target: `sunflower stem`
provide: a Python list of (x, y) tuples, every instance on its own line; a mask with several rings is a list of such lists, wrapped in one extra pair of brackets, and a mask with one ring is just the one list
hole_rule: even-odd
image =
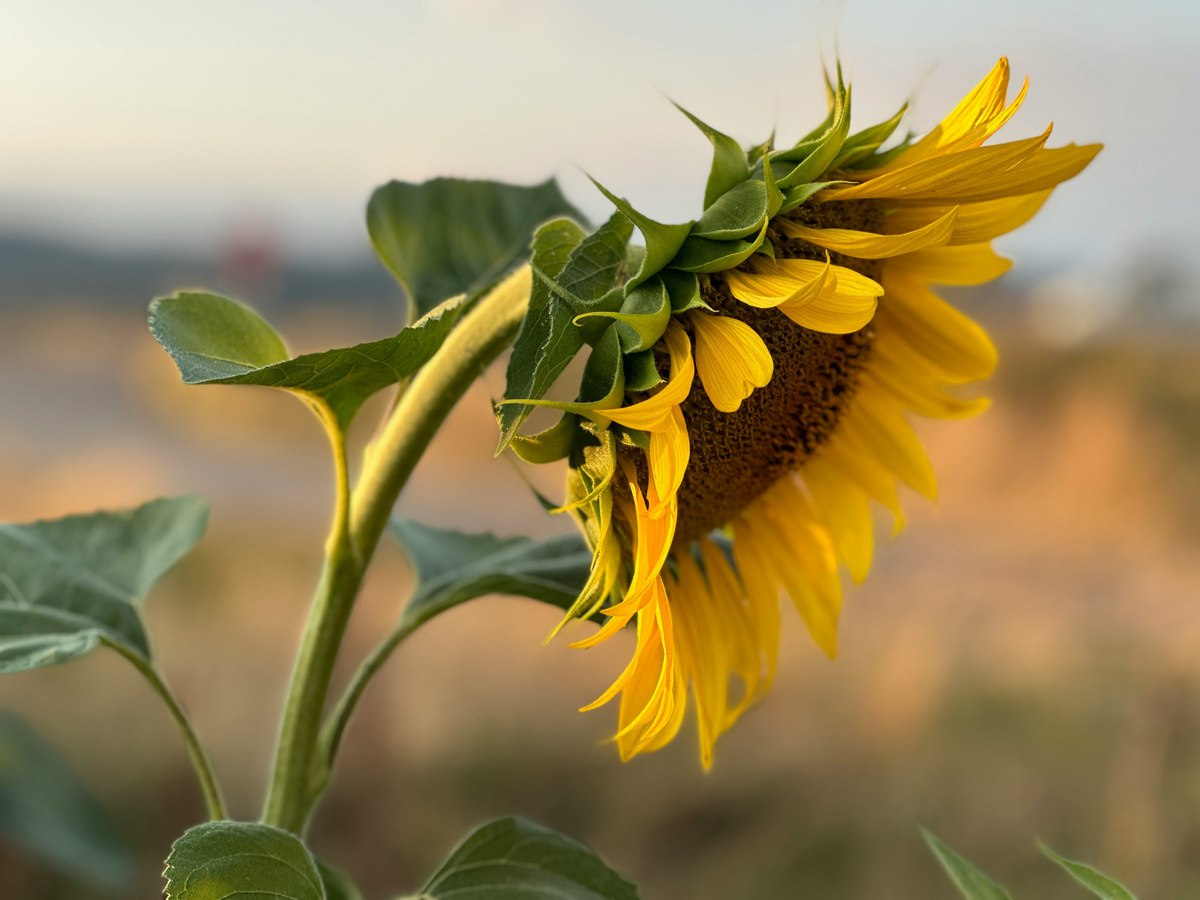
[(531, 284), (531, 268), (524, 264), (480, 300), (453, 330), (437, 353), (411, 380), (380, 434), (366, 451), (364, 469), (354, 493), (350, 530), (355, 546), (364, 557), (369, 556), (381, 536), (398, 495), (442, 422), (484, 368), (512, 342), (528, 307)]
[(270, 785), (262, 821), (301, 834), (313, 804), (324, 788), (327, 777), (313, 762), (311, 746), (318, 728), (336, 660), (366, 565), (356, 555), (350, 535), (349, 524), (351, 498), (344, 435), (330, 414), (322, 416), (331, 441), (336, 473), (336, 498), (335, 511), (325, 549), (325, 561), (297, 656), (284, 708)]
[(262, 821), (301, 835), (328, 781), (334, 749), (358, 696), (379, 664), (360, 671), (326, 731), (336, 737), (322, 739), (321, 722), (338, 653), (362, 580), (398, 496), (443, 421), (484, 368), (512, 342), (527, 308), (532, 275), (527, 264), (505, 279), (466, 314), (430, 361), (412, 378), (377, 437), (365, 451), (363, 470), (352, 494), (349, 489), (344, 441), (340, 431), (331, 431), (338, 484), (337, 507), (326, 548), (325, 564), (300, 645), (284, 710), (276, 756)]

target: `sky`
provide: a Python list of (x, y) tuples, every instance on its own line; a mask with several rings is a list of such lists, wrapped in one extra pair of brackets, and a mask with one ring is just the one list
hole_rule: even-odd
[(531, 183), (556, 174), (571, 199), (595, 221), (609, 214), (587, 173), (664, 221), (695, 217), (708, 164), (709, 144), (670, 104), (672, 99), (748, 145), (777, 128), (782, 141), (807, 131), (824, 116), (821, 62), (839, 57), (854, 91), (854, 125), (874, 124), (911, 99), (910, 128), (927, 129), (1004, 54), (1017, 78), (1031, 77), (1029, 99), (1002, 137), (1029, 137), (1055, 122), (1050, 146), (1101, 141), (1108, 146), (1088, 172), (1060, 190), (1038, 219), (1000, 246), (1047, 269), (1101, 276), (1142, 250), (1183, 254), (1199, 240), (1200, 177), (1192, 161), (1200, 102), (1200, 5), (1153, 0), (1132, 4), (1023, 0), (994, 4), (923, 0), (844, 0), (840, 2), (566, 2), (562, 0), (443, 0), (327, 3), (314, 0), (214, 0), (201, 4), (137, 0), (5, 0), (0, 55), (0, 230), (61, 236), (112, 249), (156, 248), (211, 253), (229, 228), (249, 222), (277, 231), (289, 255), (340, 261), (369, 253), (362, 213), (372, 188), (392, 178), (414, 181), (444, 174)]

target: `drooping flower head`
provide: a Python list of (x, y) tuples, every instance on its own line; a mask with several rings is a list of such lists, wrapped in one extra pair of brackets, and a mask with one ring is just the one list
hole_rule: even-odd
[[(628, 666), (588, 710), (620, 697), (617, 742), (622, 758), (660, 748), (679, 731), (691, 693), (704, 763), (710, 765), (714, 743), (768, 688), (776, 666), (781, 593), (790, 598), (819, 648), (834, 657), (842, 598), (841, 567), (859, 583), (869, 574), (873, 547), (871, 500), (884, 505), (901, 528), (900, 482), (932, 499), (935, 477), (906, 414), (955, 419), (979, 413), (988, 401), (960, 396), (957, 386), (990, 376), (997, 354), (983, 329), (935, 295), (932, 285), (977, 285), (1002, 275), (1011, 265), (991, 249), (990, 241), (1028, 221), (1058, 184), (1085, 169), (1100, 145), (1045, 148), (1051, 129), (1031, 139), (985, 145), (1022, 103), (1028, 83), (1008, 101), (1009, 63), (1004, 59), (930, 132), (883, 149), (905, 113), (851, 134), (849, 87), (826, 80), (831, 105), (825, 122), (793, 146), (778, 150), (771, 140), (748, 149), (690, 115), (715, 150), (699, 219), (681, 224), (659, 224), (602, 188), (618, 211), (591, 235), (569, 219), (551, 221), (534, 236), (532, 305), (515, 344), (501, 416), (501, 446), (536, 464), (565, 458), (570, 466), (565, 500), (594, 553), (590, 577), (567, 619), (600, 616), (603, 625), (573, 646), (593, 647), (635, 622), (637, 643)], [(569, 403), (544, 398), (572, 359), (587, 349), (578, 397)], [(535, 405), (557, 408), (562, 418), (546, 431), (526, 436), (520, 428)], [(635, 226), (646, 246), (628, 247)]]

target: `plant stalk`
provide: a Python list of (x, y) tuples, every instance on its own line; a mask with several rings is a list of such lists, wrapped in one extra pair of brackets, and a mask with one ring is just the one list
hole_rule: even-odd
[[(312, 811), (328, 781), (331, 758), (321, 753), (320, 727), (338, 652), (364, 575), (399, 494), (445, 418), (485, 367), (511, 343), (527, 309), (532, 276), (527, 264), (509, 276), (467, 312), (429, 362), (411, 380), (380, 433), (366, 450), (363, 470), (352, 495), (349, 491), (344, 442), (335, 430), (334, 451), (338, 474), (338, 505), (327, 545), (325, 564), (301, 642), (288, 693), (263, 821), (302, 835)], [(349, 709), (338, 714), (348, 718)]]
[(319, 726), (335, 663), (365, 568), (356, 557), (349, 532), (350, 494), (344, 435), (326, 409), (325, 422), (333, 450), (337, 487), (335, 513), (326, 544), (324, 565), (295, 662), (283, 714), (271, 780), (262, 821), (301, 834), (309, 812), (326, 781), (313, 763), (311, 746)]

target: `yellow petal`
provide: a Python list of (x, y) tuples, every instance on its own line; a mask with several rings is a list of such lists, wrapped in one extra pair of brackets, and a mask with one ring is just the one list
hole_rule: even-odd
[(799, 325), (817, 331), (834, 334), (850, 333), (862, 329), (873, 317), (877, 307), (877, 297), (884, 292), (882, 286), (870, 279), (844, 267), (834, 267), (836, 282), (830, 287), (827, 281), (824, 288), (814, 296), (804, 301), (787, 302), (778, 308)]
[(743, 691), (740, 701), (726, 709), (721, 731), (731, 726), (744, 711), (764, 694), (773, 679), (779, 644), (779, 606), (777, 596), (773, 592), (765, 606), (761, 605), (744, 590), (722, 550), (706, 537), (699, 541), (700, 553), (719, 630), (726, 648), (730, 667), (742, 681)]
[(690, 456), (690, 442), (683, 414), (679, 407), (672, 407), (668, 414), (668, 425), (664, 430), (651, 432), (647, 454), (647, 464), (650, 476), (651, 495), (648, 499), (649, 510), (653, 513), (666, 502), (674, 500), (684, 476)]
[(624, 761), (641, 752), (647, 752), (665, 745), (678, 731), (685, 709), (684, 683), (678, 665), (671, 613), (664, 589), (660, 583), (654, 604), (639, 615), (639, 637), (643, 627), (650, 633), (649, 639), (639, 646), (633, 670), (622, 689), (618, 731), (616, 737), (621, 757)]
[(888, 394), (909, 411), (928, 418), (951, 419), (969, 418), (981, 414), (991, 405), (987, 397), (961, 398), (947, 392), (940, 382), (919, 379), (914, 373), (879, 364), (882, 360), (875, 359), (870, 372), (863, 374), (862, 379), (876, 389)]
[[(911, 348), (943, 372), (946, 380), (953, 382), (963, 382), (989, 377), (996, 368), (998, 357), (996, 348), (982, 327), (946, 302), (918, 280), (889, 274), (886, 280), (886, 292), (880, 315), (881, 330), (895, 333), (904, 345)], [(892, 353), (893, 342), (880, 341), (881, 353)], [(908, 363), (907, 354), (902, 355), (904, 347), (896, 347), (895, 354), (902, 363)]]
[(930, 463), (919, 441), (895, 403), (865, 386), (860, 386), (850, 407), (839, 426), (858, 439), (859, 447), (870, 447), (882, 464), (911, 487), (931, 499), (935, 499), (937, 493), (936, 480)]
[(580, 708), (581, 712), (591, 711), (611, 701), (638, 673), (640, 667), (644, 667), (647, 659), (653, 657), (657, 651), (661, 654), (661, 638), (653, 613), (645, 616), (639, 614), (637, 626), (637, 641), (633, 655), (623, 671), (605, 691), (595, 700)]
[[(672, 497), (662, 503), (662, 514), (657, 513), (648, 508), (636, 483), (631, 481), (629, 485), (636, 512), (635, 543), (633, 555), (633, 571), (625, 597), (620, 602), (602, 610), (605, 615), (618, 617), (627, 616), (639, 611), (653, 599), (652, 594), (668, 555), (675, 531), (678, 507), (676, 499)], [(588, 646), (586, 642), (578, 642), (577, 646)]]
[(818, 294), (828, 285), (832, 285), (834, 278), (831, 265), (828, 260), (824, 263), (813, 260), (764, 260), (754, 262), (752, 270), (733, 269), (721, 273), (732, 295), (742, 303), (757, 308), (775, 308), (786, 302), (805, 302)]
[(881, 167), (861, 173), (867, 177), (875, 177), (921, 160), (949, 154), (981, 145), (1005, 124), (1023, 103), (1028, 90), (1029, 83), (1027, 78), (1013, 102), (1005, 107), (1009, 76), (1008, 61), (1002, 57), (991, 72), (929, 133)]
[(731, 317), (711, 315), (706, 313), (694, 313), (688, 317), (694, 329), (696, 364), (701, 381), (708, 396), (715, 408), (726, 413), (733, 413), (753, 391), (768, 384), (773, 374), (773, 360), (762, 338), (748, 325)]
[(887, 273), (889, 277), (896, 276), (946, 285), (979, 285), (995, 279), (1006, 273), (1012, 266), (1011, 260), (997, 255), (988, 242), (958, 246), (932, 248), (911, 253), (888, 264)]
[(595, 547), (587, 581), (565, 616), (546, 638), (547, 642), (553, 638), (569, 623), (595, 615), (615, 589), (623, 560), (623, 555), (620, 544), (612, 530), (606, 524), (601, 528), (600, 537)]
[(905, 519), (893, 473), (883, 465), (870, 448), (863, 446), (847, 429), (840, 429), (834, 440), (820, 450), (818, 457), (836, 470), (844, 478), (859, 486), (869, 496), (890, 511), (893, 517), (893, 536), (898, 535), (905, 525)]
[[(1080, 173), (1104, 147), (1100, 144), (1074, 145), (1049, 149), (1041, 148), (1010, 165), (997, 165), (994, 159), (980, 159), (965, 168), (955, 165), (955, 161), (970, 154), (981, 154), (1016, 145), (1005, 145), (962, 152), (916, 165), (944, 166), (940, 178), (925, 177), (917, 188), (889, 193), (895, 203), (938, 204), (967, 204), (1038, 192), (1052, 188)], [(849, 199), (844, 195), (828, 195), (823, 191), (819, 199)], [(877, 196), (877, 188), (855, 196)], [(904, 175), (902, 170), (894, 175)]]
[[(858, 330), (871, 320), (876, 307), (876, 298), (883, 293), (883, 288), (875, 281), (848, 268), (806, 259), (783, 259), (755, 263), (756, 273), (730, 272), (724, 274), (736, 299), (757, 307), (776, 307), (802, 326), (828, 333), (846, 333)], [(758, 294), (749, 289), (748, 285), (757, 289)]]
[[(1050, 196), (1051, 189), (1034, 193), (956, 206), (958, 214), (948, 245), (958, 245), (986, 242), (1016, 229), (1030, 220)], [(936, 220), (947, 211), (943, 207), (905, 207), (896, 210), (886, 217), (884, 228), (890, 233), (914, 230)]]
[(990, 72), (963, 98), (939, 124), (920, 140), (897, 157), (888, 168), (893, 169), (916, 160), (926, 158), (940, 147), (951, 144), (994, 116), (1006, 98), (1010, 72), (1007, 58), (1001, 57)]
[(773, 677), (776, 665), (780, 631), (779, 596), (779, 582), (770, 565), (770, 561), (763, 548), (755, 543), (752, 529), (744, 515), (735, 518), (732, 524), (733, 535), (732, 548), (738, 575), (745, 589), (750, 611), (750, 621), (755, 625), (760, 647), (768, 653), (768, 680)]
[[(945, 205), (994, 198), (990, 196), (975, 196), (995, 181), (1041, 152), (1050, 134), (1050, 128), (1037, 137), (986, 147), (978, 147), (947, 155), (924, 159), (856, 185), (826, 189), (816, 196), (818, 200), (889, 199), (896, 201), (931, 202)], [(1004, 191), (996, 196), (1028, 193), (1039, 188)]]
[(811, 228), (786, 219), (779, 220), (779, 228), (790, 237), (804, 240), (828, 250), (863, 259), (880, 259), (894, 257), (925, 248), (941, 246), (948, 242), (955, 230), (957, 210), (951, 209), (939, 218), (909, 232), (881, 234), (838, 228)]
[(861, 583), (869, 574), (873, 552), (873, 523), (867, 494), (852, 481), (842, 476), (825, 459), (815, 458), (807, 461), (802, 468), (803, 478), (825, 525), (828, 529), (841, 559), (846, 565), (855, 581)]
[(668, 597), (671, 603), (681, 664), (691, 682), (696, 704), (696, 714), (703, 766), (707, 769), (711, 766), (713, 746), (723, 729), (726, 718), (729, 673), (725, 645), (728, 639), (722, 632), (714, 614), (714, 604), (704, 579), (690, 553), (685, 552), (678, 556), (678, 583), (666, 578)]
[(979, 178), (976, 183), (943, 189), (939, 195), (948, 202), (959, 203), (986, 201), (1014, 195), (1021, 195), (1050, 189), (1082, 172), (1103, 148), (1103, 144), (1077, 145), (1073, 144), (1058, 148), (1041, 149), (1030, 158), (1002, 173)]
[(601, 416), (629, 428), (652, 432), (665, 430), (672, 426), (671, 410), (679, 406), (688, 395), (695, 376), (695, 371), (689, 338), (680, 326), (671, 323), (665, 334), (665, 341), (670, 357), (670, 368), (668, 381), (658, 392), (646, 400), (624, 407), (594, 411), (594, 415)]
[(774, 576), (784, 587), (817, 645), (831, 658), (837, 655), (837, 625), (838, 610), (824, 593), (817, 590), (817, 583), (826, 574), (818, 563), (819, 555), (806, 540), (807, 534), (792, 521), (781, 521), (764, 497), (755, 502), (741, 514), (741, 533), (735, 541), (735, 551), (739, 540), (749, 540), (760, 563), (766, 562)]

